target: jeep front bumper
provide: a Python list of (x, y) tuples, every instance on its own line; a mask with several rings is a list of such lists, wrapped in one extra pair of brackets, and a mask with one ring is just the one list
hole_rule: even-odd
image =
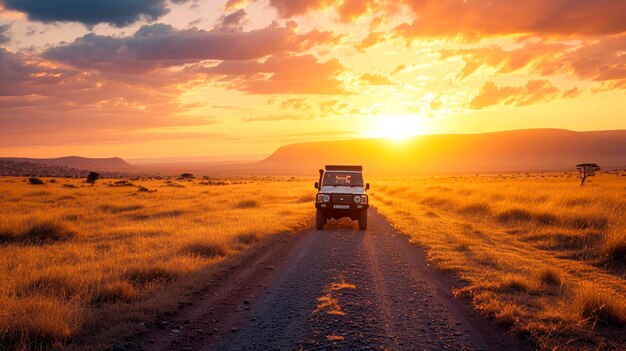
[(360, 204), (354, 203), (350, 204), (340, 203), (335, 203), (329, 202), (327, 203), (316, 203), (315, 206), (318, 209), (330, 211), (356, 211), (370, 208), (368, 203), (363, 204), (361, 202)]

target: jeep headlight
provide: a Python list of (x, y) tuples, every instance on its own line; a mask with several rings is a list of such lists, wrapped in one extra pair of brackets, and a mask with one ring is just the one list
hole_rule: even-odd
[(355, 203), (361, 203), (362, 199), (361, 196), (357, 195), (353, 197), (353, 199)]
[(322, 201), (326, 203), (330, 201), (330, 195), (328, 194), (323, 194), (322, 197)]
[(368, 196), (366, 195), (362, 195), (361, 198), (361, 203), (363, 204), (367, 204), (368, 202)]

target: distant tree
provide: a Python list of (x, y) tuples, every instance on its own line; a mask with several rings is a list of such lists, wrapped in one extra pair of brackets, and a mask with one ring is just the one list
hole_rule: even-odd
[(580, 185), (583, 186), (588, 177), (595, 176), (596, 172), (600, 170), (601, 169), (599, 165), (594, 163), (585, 163), (576, 165), (578, 172), (579, 172), (578, 177), (580, 180)]
[(96, 172), (89, 172), (89, 173), (87, 176), (86, 182), (91, 184), (93, 186), (98, 178), (100, 177), (100, 174)]
[(33, 177), (32, 177), (28, 179), (29, 183), (33, 185), (40, 185), (45, 183), (41, 180), (41, 179)]
[(183, 173), (179, 176), (182, 178), (194, 178), (193, 174), (189, 173)]

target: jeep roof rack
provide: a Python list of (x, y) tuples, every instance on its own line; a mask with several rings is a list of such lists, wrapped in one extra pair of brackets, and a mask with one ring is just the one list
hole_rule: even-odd
[(349, 171), (362, 171), (362, 166), (360, 165), (326, 165), (325, 168), (328, 171), (336, 170)]

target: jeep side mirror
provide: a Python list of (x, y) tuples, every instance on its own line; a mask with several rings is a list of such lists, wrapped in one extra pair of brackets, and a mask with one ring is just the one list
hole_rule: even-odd
[(319, 183), (317, 182), (315, 182), (315, 185), (314, 185), (317, 190), (319, 187)]
[(366, 185), (365, 189), (368, 190), (370, 189), (370, 184), (368, 183), (366, 183)]

